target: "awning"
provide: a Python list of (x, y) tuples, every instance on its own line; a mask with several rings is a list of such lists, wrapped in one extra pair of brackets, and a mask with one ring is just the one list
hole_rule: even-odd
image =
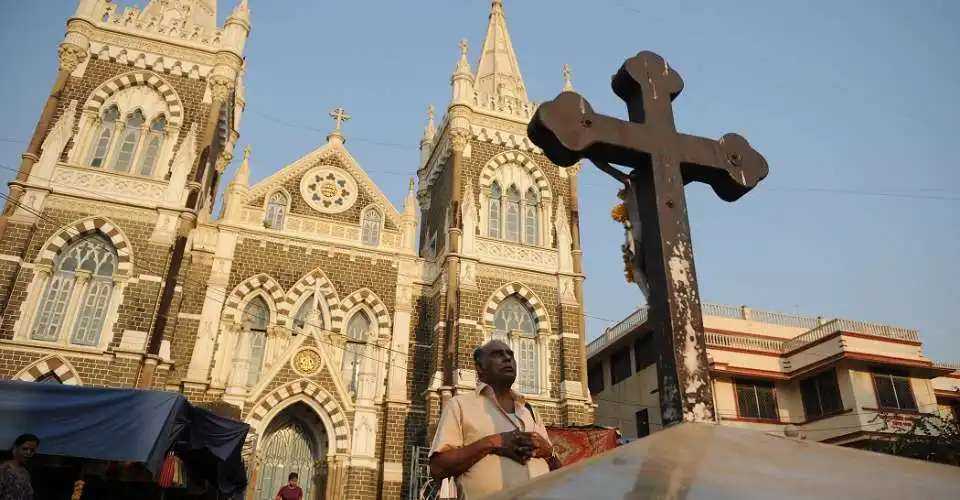
[(250, 426), (191, 405), (183, 395), (169, 392), (128, 389), (104, 389), (40, 383), (0, 381), (0, 446), (9, 447), (17, 436), (26, 433), (36, 434), (41, 440), (39, 452), (44, 454), (110, 461), (141, 463), (155, 475), (162, 465), (165, 454), (176, 446), (176, 450), (185, 452), (184, 459), (189, 467), (191, 458), (204, 463), (199, 467), (213, 484), (218, 484), (221, 491), (229, 493), (245, 487), (245, 477), (240, 451)]

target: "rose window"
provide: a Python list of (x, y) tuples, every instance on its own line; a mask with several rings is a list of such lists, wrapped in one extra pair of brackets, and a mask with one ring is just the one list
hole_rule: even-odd
[(301, 194), (308, 204), (316, 210), (326, 213), (338, 213), (346, 210), (353, 205), (357, 197), (357, 185), (353, 178), (347, 173), (340, 169), (333, 167), (317, 167), (308, 171), (301, 181)]

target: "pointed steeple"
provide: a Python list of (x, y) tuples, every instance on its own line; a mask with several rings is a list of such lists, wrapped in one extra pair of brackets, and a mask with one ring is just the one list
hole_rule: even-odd
[(404, 216), (411, 216), (415, 218), (416, 214), (416, 207), (417, 201), (415, 189), (415, 179), (411, 177), (409, 181), (408, 192), (405, 197), (403, 205), (403, 212)]
[(233, 179), (229, 184), (226, 191), (221, 216), (222, 220), (230, 222), (241, 220), (243, 200), (249, 191), (249, 182), (250, 172), (249, 159), (251, 152), (251, 146), (247, 145), (244, 150), (244, 154), (242, 162)]
[(248, 0), (241, 0), (236, 6), (229, 17), (243, 21), (249, 23), (250, 19), (250, 12), (249, 7)]
[(231, 185), (237, 185), (245, 187), (249, 187), (249, 178), (250, 174), (249, 159), (251, 152), (251, 146), (247, 145), (244, 150), (244, 154), (242, 162), (235, 175), (233, 180), (231, 181)]
[(477, 89), (484, 94), (511, 96), (525, 102), (529, 102), (517, 59), (507, 27), (502, 0), (492, 0), (491, 9), (486, 37), (484, 42), (475, 80)]

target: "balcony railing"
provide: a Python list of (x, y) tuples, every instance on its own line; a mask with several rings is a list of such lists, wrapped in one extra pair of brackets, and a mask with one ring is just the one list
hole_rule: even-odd
[(705, 332), (705, 339), (708, 346), (718, 347), (735, 348), (779, 353), (783, 352), (783, 340), (754, 337), (750, 336), (725, 334), (712, 332)]
[(960, 362), (952, 361), (935, 361), (934, 366), (943, 368), (947, 368), (952, 369), (955, 371), (960, 371)]
[[(899, 341), (919, 342), (919, 333), (915, 330), (886, 325), (841, 319), (835, 319), (824, 323), (821, 318), (786, 314), (774, 312), (753, 310), (743, 306), (733, 306), (709, 303), (702, 303), (703, 316), (740, 319), (784, 326), (811, 328), (807, 332), (788, 340), (783, 340), (725, 333), (706, 332), (706, 342), (708, 346), (734, 348), (779, 353), (786, 353), (815, 342), (838, 332), (847, 332), (864, 334)], [(645, 322), (648, 317), (648, 309), (644, 305), (615, 325), (605, 330), (603, 334), (587, 345), (587, 357), (592, 356)], [(938, 365), (960, 371), (960, 363), (939, 363)]]
[(919, 333), (915, 330), (885, 325), (841, 319), (834, 319), (807, 332), (785, 343), (784, 348), (786, 353), (841, 331), (858, 333), (902, 341), (919, 342)]

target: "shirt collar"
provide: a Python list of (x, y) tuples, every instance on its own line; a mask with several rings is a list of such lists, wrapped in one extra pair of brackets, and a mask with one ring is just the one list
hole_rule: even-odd
[[(494, 393), (492, 386), (477, 379), (476, 394), (481, 395), (489, 388), (489, 392), (493, 397)], [(526, 404), (526, 398), (521, 394), (511, 389), (511, 393), (516, 405), (523, 408)]]

